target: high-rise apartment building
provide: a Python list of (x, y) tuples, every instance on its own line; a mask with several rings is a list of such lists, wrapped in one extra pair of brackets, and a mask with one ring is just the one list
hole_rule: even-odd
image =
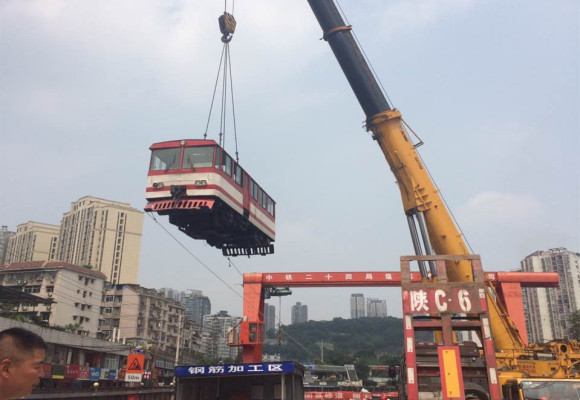
[(9, 231), (7, 226), (1, 226), (0, 229), (0, 265), (3, 265), (7, 259), (7, 253), (8, 245), (10, 238), (14, 236), (16, 232), (13, 232)]
[(203, 329), (204, 316), (211, 314), (211, 301), (207, 296), (203, 296), (202, 292), (198, 290), (186, 290), (181, 297), (181, 302), (185, 309), (185, 315), (189, 318), (196, 322)]
[(170, 298), (180, 303), (185, 308), (185, 316), (194, 321), (201, 329), (203, 326), (203, 317), (206, 315), (211, 314), (211, 302), (209, 298), (203, 295), (202, 290), (187, 289), (183, 291), (171, 288), (162, 288), (157, 291), (165, 296), (165, 297)]
[(96, 337), (99, 325), (100, 309), (105, 278), (104, 274), (84, 267), (58, 261), (49, 262), (45, 261), (34, 261), (32, 262), (18, 262), (0, 267), (0, 285), (15, 288), (25, 293), (29, 293), (44, 298), (53, 300), (52, 305), (39, 305), (38, 308), (25, 306), (17, 312), (36, 318), (49, 326), (74, 327), (75, 333)]
[(224, 362), (226, 359), (235, 360), (238, 354), (239, 347), (231, 347), (227, 345), (227, 336), (230, 329), (236, 326), (241, 322), (241, 318), (231, 316), (225, 311), (221, 311), (215, 315), (205, 315), (204, 318), (202, 331), (201, 346), (202, 353), (210, 357), (218, 358)]
[(296, 304), (291, 307), (291, 324), (300, 323), (304, 323), (308, 321), (308, 306), (303, 304), (299, 302), (296, 303)]
[(357, 293), (353, 293), (355, 294), (351, 294), (350, 303), (350, 307), (351, 319), (361, 318), (365, 317), (365, 299), (363, 294)]
[(527, 272), (556, 272), (559, 277), (559, 288), (523, 288), (524, 309), (526, 316), (526, 327), (530, 342), (542, 342), (555, 339), (567, 339), (570, 326), (570, 314), (580, 308), (580, 253), (575, 253), (563, 248), (557, 248), (544, 251), (538, 251), (526, 257), (521, 263), (521, 270)]
[(200, 290), (191, 289), (187, 289), (183, 291), (182, 291), (180, 295), (183, 299), (183, 297), (199, 296), (199, 297), (203, 296), (203, 292)]
[(383, 300), (375, 298), (367, 298), (366, 311), (367, 317), (378, 318), (387, 318), (387, 307), (386, 300)]
[(64, 214), (61, 223), (57, 255), (57, 259), (79, 265), (90, 265), (96, 270), (105, 274), (108, 281), (114, 284), (137, 283), (139, 259), (139, 254), (141, 243), (143, 219), (143, 212), (133, 208), (128, 204), (86, 196), (71, 204), (71, 210)]
[(9, 264), (17, 262), (46, 261), (57, 260), (56, 256), (58, 240), (60, 229), (59, 225), (53, 225), (30, 221), (25, 223), (18, 225), (16, 234), (11, 236), (8, 243), (6, 253), (5, 263)]
[(185, 293), (184, 291), (180, 291), (176, 289), (170, 288), (162, 288), (157, 291), (162, 294), (166, 297), (174, 300), (178, 302), (181, 302), (182, 298), (183, 297)]
[(271, 330), (275, 330), (276, 328), (276, 310), (274, 305), (269, 304), (265, 304), (264, 307), (264, 324), (266, 332)]

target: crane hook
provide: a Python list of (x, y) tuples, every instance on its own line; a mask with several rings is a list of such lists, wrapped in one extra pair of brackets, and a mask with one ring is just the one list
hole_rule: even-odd
[(235, 31), (236, 26), (236, 22), (232, 14), (228, 13), (229, 12), (224, 12), (218, 19), (220, 30), (222, 34), (221, 42), (225, 43), (229, 43), (231, 40)]

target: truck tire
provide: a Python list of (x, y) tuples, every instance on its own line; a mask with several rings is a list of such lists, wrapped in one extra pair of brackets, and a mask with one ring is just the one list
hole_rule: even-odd
[(465, 382), (464, 384), (465, 400), (489, 400), (489, 395), (485, 389), (481, 386), (475, 383), (471, 382)]

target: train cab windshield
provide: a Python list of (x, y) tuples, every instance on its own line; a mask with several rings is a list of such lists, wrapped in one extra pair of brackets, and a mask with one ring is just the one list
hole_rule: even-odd
[(184, 149), (183, 162), (183, 168), (196, 168), (213, 167), (213, 159), (215, 147), (213, 146), (199, 146), (197, 147), (187, 147)]
[(215, 146), (195, 146), (184, 148), (182, 162), (180, 162), (181, 158), (181, 148), (170, 148), (156, 149), (152, 151), (152, 155), (150, 167), (150, 171), (171, 170), (183, 168), (187, 169), (191, 169), (208, 167), (212, 167), (214, 158)]
[(164, 149), (157, 149), (152, 151), (152, 155), (150, 167), (150, 171), (154, 171), (175, 169), (179, 168), (180, 154), (180, 148), (166, 148)]

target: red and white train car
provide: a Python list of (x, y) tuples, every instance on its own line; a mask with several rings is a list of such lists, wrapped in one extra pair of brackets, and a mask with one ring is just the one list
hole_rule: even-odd
[(145, 211), (169, 216), (169, 221), (192, 238), (206, 240), (209, 245), (222, 249), (224, 255), (237, 255), (272, 254), (275, 237), (275, 203), (272, 199), (233, 158), (213, 140), (188, 139), (162, 142), (153, 144), (150, 148), (152, 152), (147, 181), (146, 198), (148, 202)]

